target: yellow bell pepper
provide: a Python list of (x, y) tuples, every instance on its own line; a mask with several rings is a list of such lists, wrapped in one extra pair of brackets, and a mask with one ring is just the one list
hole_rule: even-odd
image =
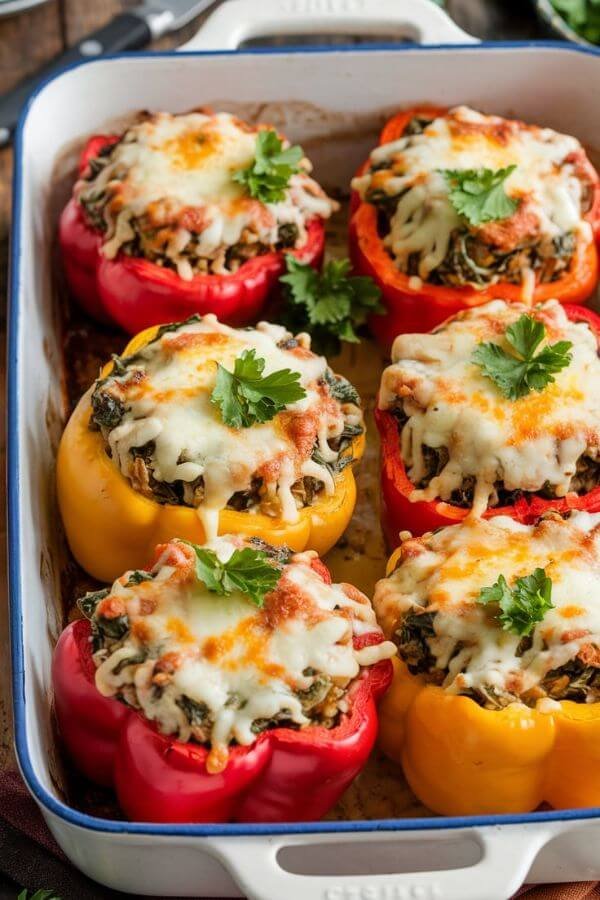
[[(545, 712), (515, 703), (501, 710), (484, 709), (469, 697), (449, 694), (441, 687), (426, 683), (422, 676), (410, 674), (404, 662), (395, 658), (393, 683), (379, 706), (379, 743), (384, 753), (402, 766), (408, 783), (420, 801), (435, 812), (447, 815), (472, 815), (529, 812), (545, 802), (556, 808), (600, 807), (600, 703), (581, 704), (570, 701), (549, 702)], [(388, 563), (388, 574), (395, 568), (397, 551)]]
[[(111, 582), (126, 570), (147, 566), (155, 545), (176, 537), (200, 543), (206, 540), (200, 519), (193, 508), (159, 503), (136, 492), (105, 452), (105, 444), (101, 434), (88, 428), (91, 413), (91, 387), (76, 406), (62, 436), (57, 457), (57, 488), (59, 505), (68, 542), (74, 557), (87, 572), (101, 581)], [(312, 549), (322, 556), (335, 544), (348, 525), (356, 503), (356, 485), (351, 466), (347, 466), (337, 477), (334, 495), (320, 497), (313, 505), (300, 510), (298, 521), (291, 523), (266, 515), (223, 509), (219, 517), (219, 532), (256, 536), (276, 545), (286, 545), (297, 551)], [(124, 350), (124, 355), (131, 355), (154, 338), (159, 327), (152, 327), (141, 332), (132, 339)], [(365, 441), (362, 435), (353, 441), (347, 452), (358, 460), (363, 454)], [(103, 378), (111, 371), (113, 364), (109, 362), (102, 371)]]

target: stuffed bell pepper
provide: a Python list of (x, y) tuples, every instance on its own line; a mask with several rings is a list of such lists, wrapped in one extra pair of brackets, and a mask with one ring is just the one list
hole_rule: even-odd
[(106, 589), (88, 594), (78, 602), (86, 619), (72, 622), (59, 638), (52, 663), (57, 720), (66, 749), (80, 770), (97, 783), (114, 785), (120, 805), (130, 820), (160, 822), (274, 822), (318, 819), (326, 813), (365, 764), (377, 734), (376, 701), (390, 684), (395, 645), (384, 640), (368, 598), (349, 584), (334, 584), (314, 550), (296, 554), (254, 538), (225, 536), (200, 546), (177, 540), (157, 547), (151, 569), (128, 571)]
[(502, 117), (485, 115), (463, 106), (448, 110), (430, 106), (411, 109), (392, 118), (382, 132), (380, 143), (354, 179), (354, 209), (350, 226), (351, 254), (357, 274), (372, 276), (380, 288), (387, 313), (371, 319), (373, 331), (387, 347), (398, 333), (429, 330), (459, 310), (498, 298), (532, 303), (557, 298), (562, 302), (583, 303), (593, 294), (598, 278), (596, 236), (600, 228), (600, 179), (576, 138)]
[(394, 342), (391, 364), (383, 373), (376, 414), (382, 446), (382, 524), (389, 544), (395, 547), (403, 530), (420, 534), (471, 516), (508, 515), (521, 522), (530, 523), (548, 509), (600, 511), (600, 316), (581, 307), (562, 305), (554, 300), (530, 308), (519, 303), (496, 300), (456, 315), (430, 334), (399, 335)]
[(394, 681), (380, 709), (380, 743), (385, 753), (399, 763), (419, 800), (436, 812), (449, 815), (515, 813), (531, 811), (544, 802), (558, 808), (600, 806), (600, 514), (575, 511), (564, 517), (552, 510), (534, 524), (524, 525), (507, 517), (473, 520), (405, 541), (391, 558), (387, 577), (377, 584), (373, 603), (384, 634), (398, 645)]
[(208, 114), (197, 112), (186, 114), (144, 114), (121, 135), (93, 136), (81, 156), (79, 178), (60, 220), (59, 237), (68, 285), (80, 304), (96, 319), (112, 321), (132, 334), (151, 325), (183, 319), (194, 313), (214, 312), (223, 321), (236, 325), (255, 321), (284, 269), (284, 253), (291, 253), (300, 260), (319, 267), (324, 250), (324, 222), (338, 206), (309, 175), (311, 168), (300, 147), (292, 146), (268, 126), (252, 126), (227, 113)]
[(209, 314), (176, 324), (146, 330), (132, 340), (121, 357), (114, 357), (76, 407), (61, 439), (57, 463), (58, 498), (68, 541), (76, 559), (93, 577), (110, 582), (125, 570), (142, 567), (156, 544), (178, 536), (199, 543), (223, 533), (251, 535), (298, 550), (313, 549), (322, 554), (332, 547), (346, 528), (354, 508), (357, 492), (351, 464), (363, 454), (364, 426), (358, 394), (349, 382), (331, 371), (325, 358), (312, 354), (308, 334), (293, 335), (280, 326), (261, 322), (255, 328), (233, 329)]

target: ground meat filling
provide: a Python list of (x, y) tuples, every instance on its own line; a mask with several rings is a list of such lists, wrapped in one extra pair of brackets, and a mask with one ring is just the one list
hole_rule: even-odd
[[(577, 247), (577, 234), (570, 230), (553, 237), (544, 236), (533, 226), (515, 230), (508, 242), (501, 223), (492, 223), (473, 232), (466, 224), (452, 231), (445, 257), (427, 276), (427, 283), (452, 287), (476, 286), (481, 288), (498, 281), (516, 284), (522, 284), (524, 271), (532, 270), (538, 283), (553, 283), (568, 272)], [(411, 188), (392, 195), (381, 189), (375, 188), (366, 192), (365, 199), (377, 208), (378, 234), (383, 241), (391, 233), (391, 223), (399, 203)], [(582, 183), (581, 200), (581, 218), (590, 211), (593, 201), (593, 184), (586, 176), (586, 168), (583, 164), (576, 172)], [(415, 116), (408, 124), (403, 133), (404, 138), (421, 135), (434, 120)], [(405, 275), (418, 278), (421, 259), (419, 252), (408, 255), (405, 265), (400, 267)], [(373, 173), (389, 168), (390, 163), (386, 160), (370, 167), (368, 172)]]

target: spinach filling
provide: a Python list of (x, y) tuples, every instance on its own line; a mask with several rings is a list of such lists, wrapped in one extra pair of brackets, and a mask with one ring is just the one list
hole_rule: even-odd
[[(600, 667), (586, 664), (576, 657), (561, 667), (548, 671), (537, 686), (520, 694), (501, 689), (496, 685), (483, 683), (460, 691), (461, 695), (470, 697), (479, 705), (488, 709), (501, 709), (514, 702), (521, 702), (533, 708), (538, 700), (546, 697), (558, 701), (566, 699), (581, 703), (596, 702), (600, 700)], [(436, 612), (419, 612), (414, 609), (403, 615), (392, 637), (398, 648), (399, 655), (406, 664), (411, 674), (422, 676), (427, 683), (441, 685), (449, 674), (449, 665), (444, 668), (437, 667), (436, 659), (431, 650), (431, 641), (435, 636), (435, 622)], [(523, 637), (514, 654), (519, 657), (533, 646), (531, 637)], [(454, 649), (451, 660), (463, 649), (464, 645), (459, 640)]]
[[(577, 462), (576, 469), (569, 486), (569, 491), (581, 496), (590, 492), (600, 485), (600, 461), (583, 454)], [(494, 483), (495, 496), (490, 499), (490, 507), (514, 505), (520, 498), (528, 498), (539, 496), (545, 499), (557, 499), (555, 486), (547, 482), (538, 491), (507, 490), (502, 479)], [(425, 476), (414, 486), (419, 489), (425, 489), (434, 477), (438, 476), (448, 463), (449, 455), (446, 448), (433, 448), (423, 444), (422, 453), (426, 469)], [(445, 498), (449, 503), (462, 508), (472, 508), (476, 483), (475, 476), (469, 475), (463, 479), (461, 487), (453, 491), (449, 498)], [(391, 410), (398, 423), (399, 438), (408, 419), (403, 407), (399, 406)]]
[[(563, 276), (569, 270), (577, 245), (577, 238), (575, 232), (569, 231), (551, 239), (527, 239), (508, 252), (485, 241), (465, 225), (458, 228), (452, 233), (447, 253), (443, 261), (427, 275), (427, 283), (455, 287), (471, 285), (482, 287), (499, 280), (521, 285), (523, 269), (534, 270), (538, 283), (551, 283)], [(368, 192), (366, 199), (378, 209), (378, 233), (383, 240), (391, 231), (391, 222), (400, 201), (407, 191), (391, 195), (379, 189)], [(408, 124), (404, 132), (405, 137), (420, 135), (432, 121), (416, 116)], [(404, 273), (409, 276), (419, 276), (420, 254), (414, 253), (409, 256)], [(589, 211), (592, 201), (591, 186), (584, 185), (582, 193), (582, 215)], [(372, 167), (370, 171), (387, 169), (390, 162), (384, 161)]]
[[(151, 441), (143, 445), (130, 449), (131, 465), (127, 476), (137, 492), (159, 503), (184, 506), (195, 508), (204, 501), (204, 480), (202, 476), (190, 482), (179, 480), (170, 482), (155, 479), (153, 464), (155, 444)], [(114, 379), (125, 375), (137, 365), (143, 364), (143, 357), (140, 353), (125, 357), (112, 356), (113, 369), (109, 375), (97, 382), (91, 397), (92, 414), (88, 428), (101, 431), (104, 438), (121, 423), (127, 411), (125, 403), (115, 392)], [(324, 460), (316, 442), (310, 458), (335, 476), (354, 461), (351, 449), (352, 441), (364, 432), (363, 426), (346, 421), (342, 433), (329, 441), (329, 447), (337, 453), (335, 461)], [(260, 507), (264, 500), (265, 490), (262, 477), (253, 477), (249, 489), (236, 492), (228, 499), (227, 508), (242, 511)], [(331, 396), (342, 404), (360, 406), (360, 398), (356, 390), (348, 380), (328, 369), (323, 380)], [(323, 482), (311, 476), (304, 476), (295, 482), (290, 490), (302, 508), (312, 505), (324, 488)], [(182, 322), (160, 327), (152, 344), (158, 342), (164, 334), (182, 329)], [(295, 337), (279, 343), (282, 349), (293, 349), (297, 344)], [(201, 317), (197, 315), (187, 320), (184, 325), (199, 321)], [(111, 453), (107, 443), (106, 452), (110, 457)]]

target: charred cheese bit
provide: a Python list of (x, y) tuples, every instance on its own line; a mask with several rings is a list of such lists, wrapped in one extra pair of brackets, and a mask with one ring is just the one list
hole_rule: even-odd
[[(580, 459), (584, 457), (594, 462), (600, 460), (600, 365), (596, 337), (586, 323), (571, 323), (558, 301), (549, 301), (530, 310), (521, 305), (497, 300), (459, 315), (432, 334), (400, 335), (391, 350), (393, 363), (383, 373), (379, 401), (380, 409), (401, 409), (408, 418), (401, 432), (401, 450), (410, 480), (423, 488), (412, 491), (410, 500), (448, 499), (470, 478), (475, 480), (473, 514), (478, 515), (497, 503), (496, 486), (499, 482), (505, 490), (535, 492), (549, 485), (559, 497), (572, 490)], [(507, 327), (526, 311), (545, 324), (547, 344), (566, 339), (573, 343), (571, 364), (554, 376), (556, 381), (515, 401), (507, 399), (471, 360), (479, 342), (501, 342)], [(427, 448), (447, 452), (447, 463), (428, 481)]]
[[(281, 578), (260, 609), (239, 591), (224, 597), (210, 591), (195, 575), (193, 547), (175, 540), (164, 547), (144, 587), (142, 602), (139, 584), (118, 579), (91, 615), (95, 643), (96, 685), (103, 696), (117, 696), (138, 709), (165, 734), (210, 745), (209, 769), (216, 772), (227, 763), (227, 749), (232, 740), (243, 745), (252, 744), (261, 730), (281, 724), (305, 727), (315, 722), (332, 726), (349, 686), (363, 668), (395, 654), (395, 646), (386, 641), (363, 650), (354, 650), (353, 638), (366, 632), (381, 634), (368, 599), (355, 589), (339, 584), (326, 584), (311, 566), (312, 553), (281, 556), (281, 550), (273, 552), (273, 564), (281, 567)], [(225, 564), (236, 549), (254, 545), (238, 537), (225, 536), (204, 545)], [(126, 625), (120, 637), (115, 636), (116, 610)], [(328, 704), (333, 703), (334, 715), (328, 715)]]
[(113, 259), (122, 247), (137, 238), (142, 248), (132, 248), (135, 254), (158, 260), (163, 259), (176, 268), (180, 277), (189, 280), (200, 269), (199, 260), (210, 260), (210, 271), (223, 274), (231, 270), (225, 256), (227, 249), (239, 244), (270, 249), (280, 242), (279, 227), (292, 225), (296, 230), (295, 247), (301, 247), (306, 241), (306, 223), (316, 216), (328, 218), (338, 206), (309, 175), (311, 165), (303, 159), (301, 172), (292, 175), (283, 201), (265, 204), (249, 196), (242, 185), (232, 180), (235, 173), (251, 165), (255, 156), (257, 129), (226, 113), (209, 114), (197, 113), (175, 115), (159, 113), (147, 116), (127, 130), (120, 141), (102, 157), (94, 160), (93, 168), (76, 184), (75, 195), (105, 232), (102, 250), (106, 258)]
[[(532, 243), (546, 243), (543, 255), (552, 256), (552, 243), (572, 234), (578, 235), (586, 245), (593, 240), (591, 227), (583, 218), (589, 204), (589, 182), (595, 177), (580, 143), (573, 137), (520, 122), (485, 115), (461, 105), (425, 126), (422, 133), (409, 135), (374, 149), (370, 157), (371, 169), (351, 182), (362, 198), (375, 204), (397, 198), (384, 242), (401, 271), (408, 272), (413, 259), (417, 259), (416, 273), (424, 282), (447, 258), (453, 233), (463, 229), (482, 238), (483, 243), (497, 248), (501, 255)], [(517, 213), (501, 223), (468, 228), (451, 203), (444, 170), (489, 169), (496, 171), (513, 165), (517, 167), (502, 185), (508, 195), (520, 201)], [(470, 257), (471, 276), (466, 280), (482, 287), (507, 275), (501, 272), (492, 275), (486, 263)], [(526, 265), (521, 273), (524, 302), (531, 302), (535, 280), (534, 272)]]
[[(396, 570), (376, 585), (373, 607), (387, 637), (395, 636), (413, 670), (432, 677), (450, 693), (468, 693), (487, 705), (505, 705), (510, 700), (521, 699), (533, 706), (543, 695), (578, 698), (587, 688), (575, 683), (584, 671), (590, 682), (595, 677), (593, 667), (598, 667), (598, 682), (587, 699), (598, 699), (600, 683), (600, 513), (573, 512), (567, 520), (553, 513), (531, 526), (522, 525), (507, 517), (468, 521), (404, 543)], [(544, 569), (552, 584), (552, 609), (548, 610), (525, 644), (519, 635), (504, 630), (487, 607), (477, 602), (480, 591), (504, 576), (509, 586), (538, 568)], [(406, 630), (401, 637), (402, 625), (418, 629), (425, 613), (430, 626), (424, 639), (429, 659), (417, 647), (415, 630), (410, 644)]]
[[(347, 428), (362, 430), (362, 415), (358, 406), (335, 399), (326, 377), (332, 377), (325, 359), (310, 352), (308, 335), (295, 340), (283, 327), (262, 322), (252, 329), (235, 329), (218, 322), (214, 315), (206, 315), (199, 321), (189, 321), (171, 329), (139, 351), (133, 359), (126, 360), (125, 374), (114, 374), (97, 384), (94, 396), (117, 398), (123, 412), (117, 425), (102, 430), (114, 462), (137, 489), (152, 497), (155, 485), (181, 483), (190, 495), (185, 504), (196, 507), (208, 538), (217, 535), (219, 513), (237, 492), (250, 492), (244, 509), (260, 510), (293, 523), (303, 502), (291, 489), (302, 478), (315, 478), (327, 495), (334, 493), (333, 467), (340, 454), (328, 444), (341, 440)], [(299, 373), (306, 397), (291, 404), (269, 421), (238, 430), (226, 425), (219, 409), (210, 401), (219, 364), (233, 372), (236, 357), (253, 348), (265, 364), (264, 375), (286, 368)]]

